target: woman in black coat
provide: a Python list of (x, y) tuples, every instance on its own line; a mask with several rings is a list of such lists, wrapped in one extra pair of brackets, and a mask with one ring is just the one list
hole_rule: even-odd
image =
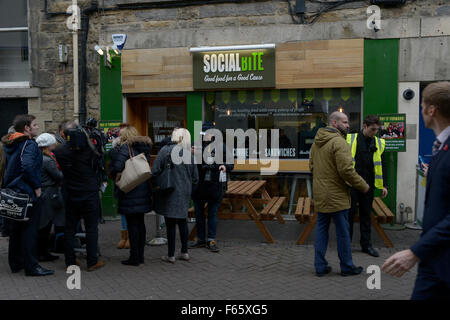
[[(118, 203), (118, 209), (119, 213), (125, 215), (128, 227), (128, 232), (130, 244), (130, 256), (128, 260), (122, 261), (122, 264), (135, 266), (144, 263), (144, 250), (146, 243), (146, 230), (144, 220), (144, 215), (151, 211), (151, 190), (149, 181), (145, 181), (134, 189), (127, 193), (122, 192), (119, 188), (116, 188)], [(115, 181), (117, 175), (123, 171), (125, 167), (125, 163), (130, 157), (129, 146), (134, 157), (143, 152), (150, 163), (150, 152), (152, 145), (151, 139), (146, 136), (139, 136), (137, 131), (134, 127), (130, 126), (121, 130), (121, 145), (118, 152), (111, 153), (110, 171)]]

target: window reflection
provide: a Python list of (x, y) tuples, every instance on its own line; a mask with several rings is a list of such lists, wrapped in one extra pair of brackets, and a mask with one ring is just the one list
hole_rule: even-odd
[(266, 155), (271, 152), (279, 155), (280, 159), (308, 159), (310, 151), (315, 135), (319, 128), (326, 126), (328, 115), (335, 111), (342, 111), (349, 115), (350, 127), (351, 132), (359, 132), (361, 112), (361, 88), (331, 88), (330, 89), (266, 90), (248, 90), (208, 92), (204, 93), (205, 113), (205, 120), (214, 121), (218, 130), (222, 131), (225, 138), (225, 130), (241, 128), (245, 131), (250, 128), (257, 129), (280, 129), (279, 150), (266, 150)]

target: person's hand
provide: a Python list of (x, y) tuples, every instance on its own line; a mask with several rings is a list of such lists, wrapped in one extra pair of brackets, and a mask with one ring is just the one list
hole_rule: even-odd
[(38, 198), (41, 197), (41, 188), (37, 188), (39, 189), (35, 189), (36, 198), (37, 196)]
[(223, 165), (222, 164), (219, 168), (220, 171), (226, 172), (226, 167)]
[(423, 163), (421, 163), (421, 167), (424, 172), (424, 175), (426, 178), (427, 174), (429, 168), (429, 164)]
[(384, 187), (382, 191), (382, 198), (384, 198), (388, 195), (388, 191), (387, 188)]
[(383, 265), (382, 268), (383, 271), (393, 276), (400, 277), (406, 272), (410, 270), (419, 260), (410, 249), (408, 249), (396, 253), (387, 259)]

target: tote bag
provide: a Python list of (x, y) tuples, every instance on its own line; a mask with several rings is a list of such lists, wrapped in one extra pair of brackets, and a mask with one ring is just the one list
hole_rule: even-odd
[(150, 166), (144, 153), (140, 153), (138, 156), (133, 156), (132, 150), (128, 144), (129, 154), (130, 158), (125, 162), (125, 167), (121, 174), (118, 175), (116, 179), (116, 184), (119, 189), (125, 193), (127, 193), (131, 191), (144, 182), (152, 177)]

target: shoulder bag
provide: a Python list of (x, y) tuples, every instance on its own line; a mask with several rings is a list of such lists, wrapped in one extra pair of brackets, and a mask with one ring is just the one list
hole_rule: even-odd
[[(0, 190), (0, 216), (2, 217), (19, 221), (28, 221), (30, 217), (27, 217), (28, 208), (33, 207), (32, 200), (28, 194), (24, 193), (18, 193), (7, 187), (23, 177), (20, 175), (5, 187)], [(26, 140), (21, 152), (20, 158), (22, 162), (22, 156), (26, 145), (29, 140)]]
[(171, 160), (170, 157), (170, 153), (169, 153), (164, 164), (163, 169), (159, 174), (154, 177), (154, 187), (156, 192), (164, 193), (168, 193), (172, 192), (175, 188), (175, 182), (173, 178), (173, 174), (172, 171), (174, 167), (174, 165)]
[(135, 156), (133, 155), (132, 148), (127, 144), (129, 152), (129, 159), (125, 163), (125, 167), (122, 173), (118, 174), (116, 180), (116, 184), (119, 189), (125, 193), (127, 193), (131, 191), (144, 182), (152, 177), (150, 166), (144, 153), (140, 153), (139, 155)]

